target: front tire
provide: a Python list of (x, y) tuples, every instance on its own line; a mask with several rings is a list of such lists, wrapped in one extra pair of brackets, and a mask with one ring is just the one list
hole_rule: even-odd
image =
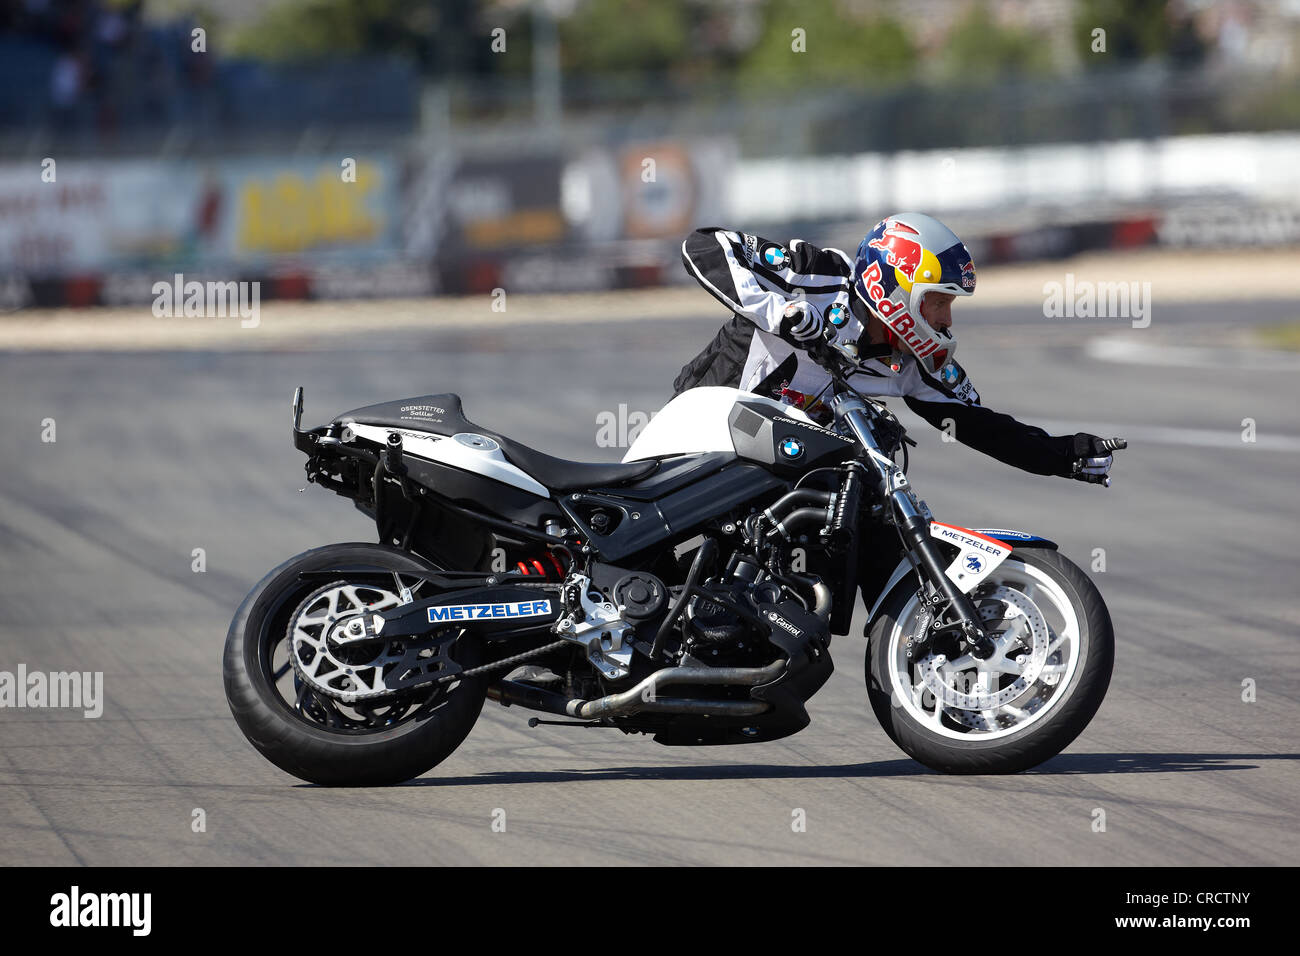
[[(400, 575), (402, 584), (409, 586), (437, 570), (416, 556), (384, 545), (359, 543), (332, 545), (305, 552), (275, 568), (254, 587), (234, 617), (225, 644), (223, 674), (227, 700), (239, 728), (258, 751), (280, 769), (309, 782), (330, 786), (377, 786), (395, 784), (421, 775), (450, 755), (469, 734), (484, 704), (485, 690), (481, 680), (463, 679), (427, 690), (420, 689), (357, 711), (304, 687), (303, 677), (288, 663), (287, 632), (303, 601), (323, 584), (320, 577), (301, 579), (304, 572), (331, 571), (330, 578), (347, 583), (349, 574), (366, 571)], [(455, 662), (468, 669), (480, 662), (477, 644), (459, 640), (451, 653)]]
[(918, 606), (914, 583), (895, 588), (870, 626), (866, 662), (868, 697), (878, 720), (892, 740), (917, 761), (941, 772), (958, 774), (1011, 773), (1027, 770), (1058, 754), (1080, 734), (1098, 710), (1108, 687), (1113, 665), (1114, 641), (1112, 623), (1100, 593), (1082, 570), (1056, 551), (1030, 548), (1015, 550), (971, 596), (992, 628), (1011, 621), (996, 639), (998, 651), (990, 661), (977, 662), (968, 655), (949, 661), (933, 647), (908, 660), (905, 642), (912, 631)]

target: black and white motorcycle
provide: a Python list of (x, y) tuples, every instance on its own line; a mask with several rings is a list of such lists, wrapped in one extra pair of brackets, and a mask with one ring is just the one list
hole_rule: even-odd
[(224, 685), (235, 720), (252, 744), (275, 765), (305, 780), (331, 785), (388, 785), (421, 775), (451, 754), (470, 732), (486, 699), (563, 718), (529, 723), (614, 728), (678, 746), (778, 740), (809, 725), (805, 704), (831, 675), (830, 636), (848, 634), (858, 586), (869, 609), (865, 674), (869, 703), (889, 738), (920, 763), (951, 774), (1024, 771), (1061, 752), (1088, 724), (1106, 693), (1113, 662), (1113, 626), (1097, 588), (1050, 540), (1020, 531), (973, 529), (934, 520), (906, 477), (907, 434), (885, 406), (851, 390), (852, 353), (818, 342), (810, 353), (832, 376), (834, 422), (825, 429), (794, 407), (735, 388), (702, 387), (679, 394), (644, 428), (621, 463), (578, 463), (551, 457), (466, 420), (456, 394), (434, 395), (360, 408), (310, 431), (302, 429), (302, 389), (294, 397), (294, 444), (308, 456), (307, 478), (351, 500), (378, 524), (380, 543), (334, 544), (297, 555), (269, 573), (244, 600), (230, 627), (224, 654)]

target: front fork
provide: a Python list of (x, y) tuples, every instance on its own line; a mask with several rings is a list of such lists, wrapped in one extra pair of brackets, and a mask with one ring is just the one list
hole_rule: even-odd
[(944, 570), (944, 561), (930, 533), (929, 522), (916, 507), (911, 493), (895, 491), (890, 493), (895, 505), (895, 521), (906, 550), (924, 570), (922, 577), (932, 585), (930, 593), (921, 595), (926, 604), (925, 624), (939, 620), (945, 603), (953, 619), (947, 624), (934, 624), (935, 631), (953, 628), (959, 632), (963, 645), (961, 649), (984, 661), (995, 652), (995, 644), (980, 625), (979, 613), (970, 597), (961, 591)]
[(945, 572), (944, 559), (930, 533), (930, 520), (922, 513), (906, 475), (898, 465), (880, 450), (866, 416), (865, 402), (854, 394), (840, 394), (831, 401), (837, 417), (844, 421), (867, 452), (867, 461), (882, 484), (884, 495), (892, 504), (892, 519), (899, 532), (906, 553), (917, 568), (922, 580), (930, 583), (929, 593), (923, 593), (925, 627), (918, 636), (922, 641), (929, 638), (930, 621), (940, 621), (945, 606), (952, 617), (948, 623), (935, 625), (935, 631), (955, 630), (960, 637), (963, 653), (968, 652), (980, 659), (987, 659), (995, 652), (995, 644), (981, 626), (979, 614), (973, 602)]

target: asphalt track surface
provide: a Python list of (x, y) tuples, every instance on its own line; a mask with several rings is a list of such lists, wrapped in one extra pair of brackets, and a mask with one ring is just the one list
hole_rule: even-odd
[[(348, 335), (273, 351), (141, 353), (0, 353), (0, 669), (104, 671), (106, 705), (99, 720), (66, 710), (0, 710), (0, 864), (850, 864), (1300, 864), (1300, 678), (1296, 490), (1300, 429), (1295, 371), (1261, 371), (1248, 359), (1217, 370), (1095, 361), (1083, 346), (1102, 331), (1135, 337), (1214, 327), (1225, 307), (1168, 306), (1146, 332), (1109, 320), (1045, 320), (1034, 308), (958, 317), (960, 356), (988, 405), (1063, 430), (1107, 422), (1129, 431), (1111, 489), (1017, 473), (916, 423), (911, 477), (938, 517), (969, 526), (1017, 527), (1045, 534), (1085, 568), (1103, 547), (1107, 569), (1095, 575), (1117, 625), (1118, 651), (1110, 694), (1091, 726), (1066, 752), (1030, 773), (1007, 777), (947, 777), (924, 769), (896, 749), (877, 726), (864, 697), (862, 619), (831, 647), (838, 670), (811, 704), (812, 726), (785, 741), (729, 748), (676, 749), (609, 731), (525, 726), (529, 712), (489, 704), (464, 746), (423, 778), (389, 789), (333, 790), (306, 785), (271, 766), (241, 736), (224, 703), (219, 664), (228, 619), (253, 582), (286, 557), (327, 542), (374, 539), (373, 528), (342, 499), (303, 483), (302, 458), (289, 444), (289, 395), (305, 385), (309, 425), (376, 400), (459, 391), (470, 418), (560, 456), (614, 460), (622, 450), (595, 447), (597, 412), (659, 408), (674, 375), (723, 319), (704, 302), (692, 320), (514, 327), (495, 314), (480, 329)], [(1300, 318), (1300, 303), (1273, 302), (1233, 318), (1264, 322)], [(1239, 441), (1243, 418), (1255, 419), (1259, 442)], [(40, 440), (44, 418), (56, 420), (56, 442)], [(192, 571), (193, 548), (206, 550), (206, 572)], [(797, 809), (806, 813), (806, 833), (791, 827)], [(195, 809), (204, 810), (206, 830), (192, 829)], [(1242, 700), (1248, 678), (1258, 699)]]

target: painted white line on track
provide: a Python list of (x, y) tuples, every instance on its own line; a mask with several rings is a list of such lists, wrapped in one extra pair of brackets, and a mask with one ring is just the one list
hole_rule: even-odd
[(1109, 335), (1092, 339), (1085, 344), (1085, 352), (1092, 359), (1120, 363), (1190, 368), (1243, 369), (1270, 371), (1300, 371), (1300, 354), (1288, 351), (1233, 347), (1185, 346), (1163, 344), (1157, 341), (1137, 342), (1127, 335)]
[[(1288, 435), (1271, 435), (1266, 432), (1257, 432), (1253, 442), (1243, 442), (1240, 430), (1232, 429), (1217, 430), (1169, 426), (1149, 426), (1128, 424), (1069, 421), (1058, 421), (1037, 422), (1053, 434), (1072, 434), (1080, 431), (1107, 437), (1121, 437), (1133, 443), (1139, 442), (1197, 447), (1231, 448), (1252, 451), (1257, 450), (1295, 453), (1300, 452), (1300, 436)], [(1121, 451), (1116, 454), (1122, 456), (1125, 452)]]

